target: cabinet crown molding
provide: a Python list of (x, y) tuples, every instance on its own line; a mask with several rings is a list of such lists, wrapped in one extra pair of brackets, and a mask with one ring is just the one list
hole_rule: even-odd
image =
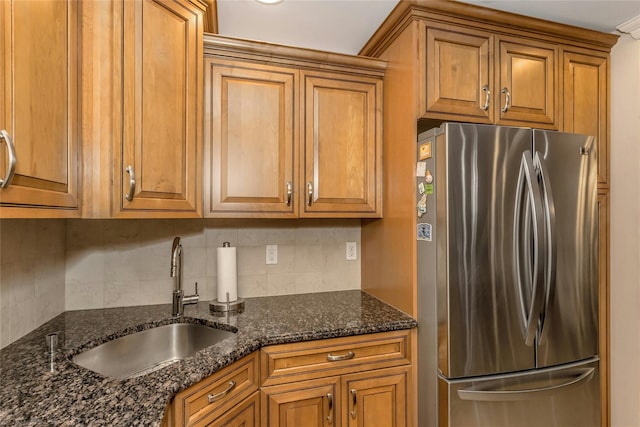
[(640, 14), (622, 23), (616, 27), (618, 31), (629, 34), (635, 39), (640, 39)]
[(470, 25), (470, 27), (492, 27), (492, 31), (510, 33), (525, 31), (529, 35), (535, 35), (548, 40), (560, 37), (565, 42), (604, 50), (608, 52), (617, 41), (619, 36), (573, 26), (497, 10), (451, 0), (401, 0), (364, 46), (358, 54), (368, 56), (377, 56), (407, 22), (414, 20), (428, 20)]
[(374, 58), (336, 53), (296, 47), (210, 34), (204, 34), (204, 55), (226, 56), (230, 58), (241, 58), (273, 64), (278, 63), (284, 63), (304, 68), (321, 69), (327, 68), (332, 64), (351, 67), (359, 74), (365, 73), (369, 75), (383, 76), (385, 70), (387, 66), (386, 61)]

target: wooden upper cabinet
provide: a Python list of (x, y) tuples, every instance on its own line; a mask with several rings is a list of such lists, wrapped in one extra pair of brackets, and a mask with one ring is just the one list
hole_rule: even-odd
[(142, 216), (191, 217), (201, 216), (201, 185), (202, 69), (203, 63), (202, 46), (204, 5), (196, 1), (182, 0), (139, 0), (123, 2), (122, 85), (122, 140), (118, 141), (114, 151), (115, 157), (113, 211), (116, 216)]
[(297, 191), (297, 124), (296, 105), (294, 88), (297, 82), (297, 73), (292, 69), (245, 62), (234, 62), (208, 58), (205, 62), (205, 78), (208, 86), (205, 95), (205, 164), (204, 174), (205, 200), (205, 217), (263, 216), (274, 215), (286, 217), (296, 217), (298, 210), (293, 196)]
[(558, 115), (557, 106), (558, 90), (557, 65), (558, 49), (555, 45), (536, 42), (523, 39), (502, 37), (497, 40), (497, 73), (495, 90), (499, 92), (500, 103), (496, 103), (497, 124), (510, 124), (527, 125), (534, 127), (557, 129)]
[(205, 36), (204, 188), (205, 217), (232, 217), (293, 218), (297, 217), (356, 218), (381, 216), (382, 79), (386, 63), (380, 60), (330, 53), (211, 35)]
[(424, 104), (420, 108), (423, 117), (442, 120), (454, 120), (481, 123), (525, 126), (554, 129), (558, 128), (558, 76), (557, 66), (558, 48), (554, 44), (512, 37), (494, 35), (490, 32), (454, 25), (430, 24), (424, 24), (426, 28), (426, 52), (423, 77), (426, 81), (426, 93)]
[(305, 193), (300, 199), (301, 216), (321, 216), (331, 211), (345, 217), (372, 217), (379, 216), (381, 208), (379, 189), (381, 185), (381, 95), (382, 83), (379, 79), (351, 78), (347, 75), (304, 72), (302, 76), (303, 96), (304, 179)]
[(493, 70), (493, 36), (489, 34), (459, 27), (453, 27), (448, 29), (432, 28), (427, 28), (426, 35), (426, 77), (427, 81), (425, 110), (435, 116), (441, 115), (445, 119), (453, 114), (483, 123), (492, 123), (494, 109), (490, 108)]
[(7, 181), (10, 159), (7, 139), (11, 140), (15, 149), (14, 175), (8, 186), (0, 190), (0, 217), (63, 217), (79, 216), (79, 172), (80, 162), (78, 104), (78, 48), (79, 6), (77, 1), (56, 1), (4, 0), (0, 6), (0, 56), (2, 60), (0, 67), (0, 129), (4, 130), (8, 138), (0, 137), (0, 179)]
[(564, 51), (563, 56), (563, 131), (596, 136), (598, 151), (598, 185), (608, 185), (609, 177), (608, 165), (609, 161), (608, 122), (608, 87), (609, 83), (608, 72), (608, 54), (599, 55), (594, 52), (578, 52)]

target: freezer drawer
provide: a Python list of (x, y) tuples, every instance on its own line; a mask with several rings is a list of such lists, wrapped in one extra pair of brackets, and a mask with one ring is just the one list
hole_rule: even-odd
[(585, 362), (569, 364), (558, 367), (515, 374), (479, 377), (472, 380), (448, 380), (440, 376), (438, 382), (440, 399), (439, 404), (439, 427), (446, 427), (578, 427), (600, 426), (599, 369), (599, 362), (596, 357)]

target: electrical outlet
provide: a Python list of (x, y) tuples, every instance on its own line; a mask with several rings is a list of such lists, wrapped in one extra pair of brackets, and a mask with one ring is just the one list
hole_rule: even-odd
[(266, 245), (266, 264), (277, 264), (278, 262), (278, 246), (276, 245)]
[(357, 260), (357, 247), (356, 242), (346, 242), (346, 260)]

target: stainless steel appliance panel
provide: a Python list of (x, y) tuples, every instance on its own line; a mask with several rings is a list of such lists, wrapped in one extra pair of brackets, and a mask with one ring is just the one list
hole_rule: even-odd
[(484, 377), (471, 380), (449, 380), (439, 377), (439, 394), (440, 400), (439, 427), (598, 427), (600, 423), (600, 408), (598, 359), (594, 358), (586, 362), (516, 374)]
[(438, 289), (438, 303), (446, 308), (444, 317), (438, 318), (439, 369), (448, 379), (525, 370), (535, 367), (535, 355), (533, 343), (525, 344), (524, 328), (526, 320), (523, 316), (521, 294), (514, 283), (513, 257), (515, 252), (513, 234), (518, 178), (521, 173), (523, 154), (531, 155), (532, 133), (531, 129), (450, 123), (443, 126), (446, 137), (443, 148), (438, 146), (437, 153), (446, 156), (446, 182), (435, 183), (438, 192), (442, 184), (446, 185), (446, 263), (438, 258), (438, 265), (446, 265), (447, 289)]
[(596, 142), (594, 137), (556, 132), (534, 130), (535, 162), (539, 170), (546, 215), (546, 227), (553, 229), (555, 247), (550, 243), (547, 249), (545, 302), (539, 324), (538, 366), (551, 366), (587, 358), (598, 354), (598, 224), (597, 207)]

